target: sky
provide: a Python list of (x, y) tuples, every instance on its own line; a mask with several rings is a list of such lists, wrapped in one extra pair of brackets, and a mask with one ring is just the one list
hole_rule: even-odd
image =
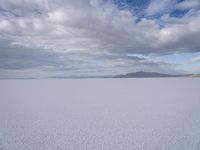
[(200, 73), (200, 0), (33, 0), (0, 0), (0, 78), (47, 77), (91, 76), (124, 74), (129, 72), (146, 71), (175, 74), (186, 73)]

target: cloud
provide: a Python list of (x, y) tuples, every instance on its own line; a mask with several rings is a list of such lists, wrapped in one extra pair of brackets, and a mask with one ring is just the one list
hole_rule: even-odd
[(148, 16), (159, 14), (165, 13), (169, 12), (173, 9), (174, 5), (176, 2), (175, 0), (161, 0), (163, 1), (157, 0), (153, 0), (150, 4), (146, 10), (147, 17)]
[(182, 2), (177, 4), (176, 7), (179, 9), (185, 10), (190, 9), (196, 8), (200, 8), (200, 0), (186, 0)]
[[(8, 0), (0, 0), (0, 63), (1, 61), (0, 69), (9, 70), (13, 70), (38, 69), (42, 71), (57, 71), (62, 72), (66, 71), (70, 74), (77, 73), (93, 73), (97, 74), (101, 72), (106, 74), (126, 71), (127, 72), (134, 70), (164, 70), (161, 68), (171, 68), (171, 63), (157, 61), (151, 62), (146, 56), (153, 58), (168, 54), (181, 53), (191, 53), (200, 51), (200, 44), (198, 40), (200, 37), (200, 14), (199, 9), (192, 13), (190, 12), (181, 18), (176, 18), (172, 17), (167, 13), (174, 1), (165, 0), (161, 2), (156, 0), (152, 1), (146, 11), (148, 16), (138, 19), (136, 15), (128, 9), (122, 9), (110, 1), (92, 0), (71, 0), (67, 1), (61, 0), (35, 0), (37, 1), (19, 0), (14, 1)], [(158, 13), (162, 14), (160, 18), (149, 18), (148, 15), (153, 15)], [(142, 60), (138, 57), (129, 57), (135, 55), (145, 56)], [(161, 21), (165, 24), (162, 28), (160, 25)]]
[(200, 62), (200, 55), (198, 56), (197, 56), (191, 59), (189, 63), (196, 63)]

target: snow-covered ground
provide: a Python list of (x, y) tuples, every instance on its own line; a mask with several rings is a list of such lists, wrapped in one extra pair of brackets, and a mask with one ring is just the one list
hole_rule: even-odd
[(27, 80), (0, 80), (0, 150), (200, 150), (200, 78), (167, 78), (163, 79), (158, 79), (65, 79)]

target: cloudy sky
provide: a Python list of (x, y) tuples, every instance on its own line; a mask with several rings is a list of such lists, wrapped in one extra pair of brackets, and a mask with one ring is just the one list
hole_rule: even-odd
[(139, 71), (153, 71), (165, 73), (200, 73), (200, 0), (0, 0), (0, 78), (21, 77), (41, 77), (64, 76), (107, 75), (111, 75)]

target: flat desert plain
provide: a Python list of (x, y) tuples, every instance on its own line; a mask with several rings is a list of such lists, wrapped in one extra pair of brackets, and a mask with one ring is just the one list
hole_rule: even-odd
[(152, 79), (44, 79), (10, 80), (0, 80), (0, 150), (200, 150), (200, 78), (154, 78)]

